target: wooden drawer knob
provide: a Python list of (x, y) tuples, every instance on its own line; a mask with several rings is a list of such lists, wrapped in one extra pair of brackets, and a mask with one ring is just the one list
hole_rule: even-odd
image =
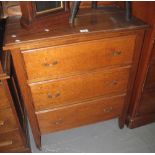
[(4, 125), (4, 121), (0, 121), (0, 126), (3, 126)]
[(122, 52), (120, 51), (112, 51), (112, 56), (117, 56), (121, 55)]
[(59, 92), (57, 92), (57, 93), (53, 95), (50, 93), (47, 94), (48, 98), (52, 98), (53, 99), (58, 97), (62, 94)]
[(7, 145), (12, 145), (13, 143), (13, 141), (11, 140), (7, 141), (5, 141), (0, 143), (0, 147), (9, 146)]
[(105, 108), (104, 111), (104, 112), (108, 113), (112, 111), (114, 109), (111, 107), (107, 107), (109, 108)]
[(44, 63), (43, 65), (46, 67), (51, 67), (58, 64), (58, 61), (56, 61), (58, 60), (54, 61), (51, 63)]

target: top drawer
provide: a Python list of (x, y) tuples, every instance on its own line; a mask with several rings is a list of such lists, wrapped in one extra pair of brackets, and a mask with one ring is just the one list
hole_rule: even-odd
[(136, 36), (134, 35), (129, 35), (131, 36), (127, 36), (111, 38), (98, 40), (83, 42), (61, 46), (53, 47), (46, 48), (42, 49), (26, 51), (22, 51), (28, 77), (29, 82), (38, 81), (45, 79), (50, 79), (62, 77), (66, 76), (69, 74), (75, 74), (81, 72), (89, 71), (93, 69), (97, 69), (102, 67), (106, 67), (116, 65), (121, 65), (128, 64), (132, 63), (132, 61), (134, 50), (135, 40)]

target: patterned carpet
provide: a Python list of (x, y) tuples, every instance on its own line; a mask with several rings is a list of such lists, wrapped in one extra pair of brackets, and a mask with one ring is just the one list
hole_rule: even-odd
[(122, 152), (127, 153), (134, 153), (132, 152), (139, 153), (143, 153), (155, 152), (155, 123), (134, 129), (128, 129), (126, 126), (124, 129), (120, 130), (118, 127), (118, 123), (116, 119), (112, 120), (85, 126), (78, 128), (68, 130), (45, 135), (42, 138), (42, 151), (39, 151), (35, 146), (34, 142), (32, 138), (32, 134), (30, 133), (32, 152), (39, 152), (60, 153), (112, 153), (116, 152), (118, 153)]

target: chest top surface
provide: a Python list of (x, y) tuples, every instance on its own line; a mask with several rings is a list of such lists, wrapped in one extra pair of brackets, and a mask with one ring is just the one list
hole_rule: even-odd
[(59, 40), (63, 40), (63, 44), (71, 42), (68, 40), (76, 41), (74, 42), (79, 41), (79, 37), (87, 39), (91, 36), (96, 35), (100, 36), (109, 33), (127, 31), (125, 30), (141, 29), (146, 27), (148, 26), (141, 21), (133, 17), (130, 21), (126, 21), (125, 19), (125, 15), (124, 11), (116, 8), (110, 7), (107, 8), (94, 10), (92, 9), (81, 9), (78, 14), (76, 19), (75, 20), (74, 24), (64, 23), (58, 25), (53, 27), (52, 25), (52, 21), (47, 22), (49, 23), (39, 25), (36, 27), (29, 30), (27, 30), (21, 27), (20, 22), (20, 16), (9, 17), (7, 21), (6, 27), (5, 38), (4, 49), (6, 50), (12, 48), (20, 48), (24, 50), (40, 47), (44, 46), (38, 43), (40, 42), (49, 42), (53, 41), (53, 43)]

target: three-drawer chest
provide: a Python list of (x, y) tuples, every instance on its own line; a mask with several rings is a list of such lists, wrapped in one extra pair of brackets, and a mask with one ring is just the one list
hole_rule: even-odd
[(36, 144), (40, 149), (41, 145), (41, 135), (52, 132), (67, 129), (114, 118), (119, 118), (119, 125), (121, 129), (124, 126), (133, 86), (141, 53), (143, 38), (147, 25), (140, 21), (134, 18), (130, 21), (126, 21), (125, 18), (124, 12), (115, 8), (108, 8), (101, 10), (93, 10), (87, 9), (81, 10), (76, 19), (74, 24), (63, 23), (52, 28), (52, 22), (40, 25), (38, 27), (27, 30), (21, 28), (19, 21), (20, 17), (16, 16), (8, 19), (6, 27), (4, 51), (10, 51), (12, 56), (16, 74), (21, 92), (30, 122), (33, 134)]

